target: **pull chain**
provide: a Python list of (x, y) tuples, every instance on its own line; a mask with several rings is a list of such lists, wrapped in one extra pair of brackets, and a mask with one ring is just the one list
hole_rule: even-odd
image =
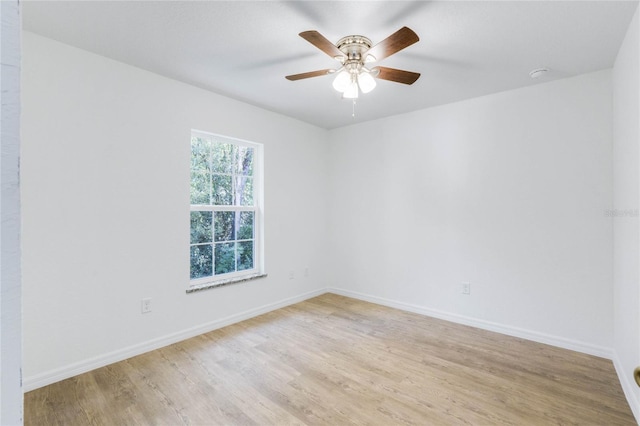
[(352, 117), (355, 118), (355, 111), (356, 101), (357, 100), (353, 99), (352, 108)]

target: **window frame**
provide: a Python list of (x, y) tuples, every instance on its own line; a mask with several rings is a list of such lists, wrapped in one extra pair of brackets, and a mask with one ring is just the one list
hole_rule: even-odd
[[(192, 204), (189, 198), (190, 206), (189, 212), (200, 211), (211, 211), (214, 216), (216, 211), (231, 211), (235, 212), (250, 211), (254, 212), (253, 237), (253, 257), (254, 267), (250, 269), (210, 276), (191, 279), (189, 274), (188, 292), (206, 288), (216, 287), (234, 282), (239, 282), (254, 278), (265, 276), (264, 267), (264, 254), (263, 231), (264, 212), (263, 195), (264, 184), (263, 165), (263, 144), (228, 136), (192, 129), (190, 141), (194, 138), (210, 139), (212, 143), (229, 143), (239, 146), (249, 147), (254, 150), (253, 167), (253, 198), (254, 202), (252, 206), (248, 206), (197, 204)], [(191, 160), (190, 167), (189, 181), (191, 186)], [(196, 244), (192, 244), (189, 239), (189, 248)], [(215, 241), (212, 242), (215, 254)], [(190, 159), (191, 157), (191, 142), (190, 144)], [(189, 270), (191, 270), (191, 265), (189, 261)], [(238, 240), (233, 240), (236, 244)]]

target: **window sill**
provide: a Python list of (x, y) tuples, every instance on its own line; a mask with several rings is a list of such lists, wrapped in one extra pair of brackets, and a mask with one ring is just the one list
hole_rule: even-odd
[(232, 278), (224, 280), (220, 280), (191, 286), (186, 290), (186, 293), (192, 293), (204, 290), (238, 283), (257, 279), (262, 278), (268, 275), (265, 273), (258, 273), (251, 275), (245, 276)]

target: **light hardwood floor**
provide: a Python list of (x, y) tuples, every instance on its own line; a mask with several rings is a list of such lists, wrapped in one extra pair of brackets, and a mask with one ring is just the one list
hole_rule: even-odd
[(519, 425), (564, 424), (595, 425), (636, 425), (612, 366), (608, 360), (376, 305), (332, 294), (327, 294), (30, 392), (25, 395), (25, 424), (30, 425), (133, 425), (162, 424), (289, 425), (308, 424), (339, 425), (362, 424), (381, 425), (404, 424), (433, 425), (471, 424), (476, 425), (510, 424)]

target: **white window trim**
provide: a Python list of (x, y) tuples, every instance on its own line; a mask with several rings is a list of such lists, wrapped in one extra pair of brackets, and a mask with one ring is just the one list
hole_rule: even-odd
[(246, 281), (267, 276), (265, 271), (263, 227), (264, 221), (264, 185), (263, 162), (263, 144), (198, 130), (191, 130), (191, 137), (198, 137), (217, 140), (223, 139), (238, 145), (253, 148), (255, 153), (253, 168), (254, 184), (254, 206), (190, 205), (190, 211), (253, 211), (255, 220), (254, 227), (254, 268), (220, 275), (216, 275), (189, 280), (187, 293)]

